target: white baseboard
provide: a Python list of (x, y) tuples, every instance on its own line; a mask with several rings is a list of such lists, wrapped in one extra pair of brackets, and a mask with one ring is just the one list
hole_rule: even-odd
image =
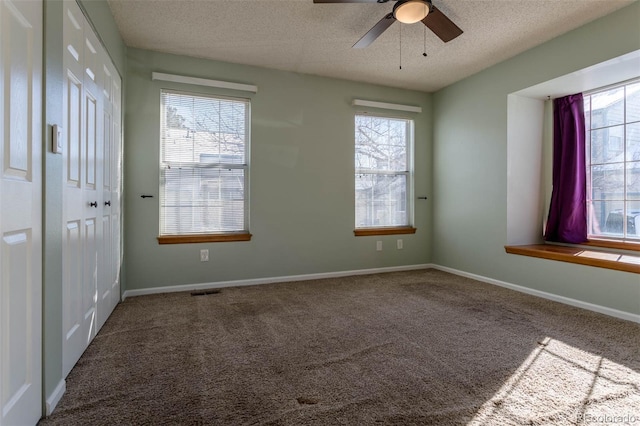
[(45, 411), (46, 416), (50, 416), (53, 412), (66, 390), (66, 383), (63, 378), (58, 384), (50, 396), (46, 400), (46, 413)]
[(502, 281), (446, 267), (434, 264), (428, 265), (435, 269), (472, 279), (510, 289), (520, 292), (569, 305), (600, 313), (614, 317), (638, 323), (640, 323), (640, 315), (614, 309), (562, 296), (538, 290), (533, 289)]
[(248, 286), (275, 283), (321, 279), (360, 275), (366, 275), (379, 273), (403, 271), (427, 269), (432, 266), (428, 264), (418, 264), (416, 265), (410, 265), (345, 271), (286, 276), (217, 282), (203, 283), (140, 289), (126, 290), (123, 295), (122, 300), (130, 297), (153, 294), (190, 291), (199, 290), (229, 287)]
[(427, 269), (431, 268), (435, 269), (528, 294), (622, 319), (640, 323), (640, 315), (614, 309), (526, 287), (466, 272), (435, 264), (418, 264), (412, 265), (332, 272), (263, 278), (192, 284), (141, 289), (127, 290), (123, 293), (122, 300), (131, 297), (154, 294), (189, 291), (230, 287), (246, 286), (266, 284), (320, 279), (391, 272)]

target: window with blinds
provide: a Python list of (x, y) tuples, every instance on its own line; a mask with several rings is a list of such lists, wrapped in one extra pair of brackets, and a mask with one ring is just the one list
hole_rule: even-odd
[(161, 125), (160, 192), (160, 235), (218, 234), (248, 232), (248, 177), (249, 121), (250, 105), (248, 100), (224, 98), (162, 90), (161, 95)]
[(412, 173), (413, 120), (365, 115), (355, 115), (355, 192), (356, 228), (401, 227), (411, 226), (412, 214), (411, 196)]

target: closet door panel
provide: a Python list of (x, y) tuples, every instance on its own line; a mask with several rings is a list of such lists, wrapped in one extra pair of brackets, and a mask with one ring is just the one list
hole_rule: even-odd
[(35, 424), (41, 416), (42, 398), (42, 197), (42, 84), (42, 3), (0, 0), (0, 111), (0, 382), (0, 425)]
[(105, 322), (119, 300), (119, 284), (114, 286), (117, 274), (114, 267), (114, 259), (119, 257), (119, 251), (114, 248), (114, 217), (120, 214), (119, 206), (113, 209), (113, 189), (114, 175), (119, 175), (120, 162), (114, 163), (114, 144), (116, 125), (113, 117), (114, 85), (120, 80), (106, 52), (75, 1), (65, 0), (64, 49), (65, 80), (64, 119), (65, 126), (63, 210), (64, 223), (63, 260), (63, 318), (65, 330), (63, 345), (63, 374), (67, 375)]

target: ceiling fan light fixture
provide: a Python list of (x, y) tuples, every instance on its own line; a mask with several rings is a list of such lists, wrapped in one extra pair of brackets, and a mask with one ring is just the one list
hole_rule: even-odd
[(400, 22), (406, 24), (411, 24), (422, 20), (429, 14), (429, 6), (424, 0), (408, 0), (406, 1), (398, 1), (394, 8), (393, 13), (394, 18)]

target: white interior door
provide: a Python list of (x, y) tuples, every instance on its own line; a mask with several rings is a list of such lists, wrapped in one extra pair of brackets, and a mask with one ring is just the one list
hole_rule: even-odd
[(102, 273), (99, 283), (98, 312), (98, 330), (102, 326), (120, 299), (120, 282), (119, 278), (120, 262), (120, 174), (119, 170), (121, 149), (120, 144), (120, 78), (109, 59), (105, 58), (103, 62), (103, 76), (101, 80), (103, 89), (103, 157), (103, 174), (102, 178), (103, 192), (103, 212), (101, 221), (102, 227)]
[(98, 315), (97, 310), (98, 292), (101, 270), (100, 266), (102, 233), (101, 220), (103, 208), (101, 186), (103, 165), (102, 160), (103, 130), (102, 99), (103, 95), (100, 82), (101, 72), (101, 56), (98, 50), (101, 47), (90, 26), (85, 21), (84, 30), (84, 83), (83, 87), (84, 121), (83, 135), (81, 150), (83, 154), (81, 158), (81, 174), (83, 181), (81, 185), (83, 201), (77, 208), (83, 211), (84, 229), (83, 260), (83, 297), (82, 301), (83, 341), (84, 345), (82, 352), (97, 333), (98, 326), (97, 321)]
[[(63, 113), (66, 130), (63, 165), (65, 172), (63, 192), (63, 262), (63, 318), (64, 330), (63, 353), (63, 374), (67, 375), (110, 314), (120, 298), (118, 274), (114, 270), (114, 259), (119, 258), (120, 249), (115, 247), (113, 233), (119, 228), (119, 191), (114, 187), (114, 176), (120, 173), (114, 168), (121, 166), (114, 156), (119, 155), (120, 132), (119, 127), (120, 117), (114, 118), (114, 110), (120, 115), (120, 107), (114, 108), (113, 102), (120, 99), (119, 91), (116, 97), (114, 86), (120, 87), (119, 77), (107, 54), (75, 1), (67, 0), (65, 4), (65, 18), (63, 31), (65, 76)], [(118, 196), (114, 203), (114, 195)]]
[(89, 207), (84, 204), (83, 186), (86, 170), (83, 159), (86, 154), (84, 140), (85, 130), (84, 57), (84, 17), (75, 4), (65, 3), (63, 31), (64, 53), (63, 132), (64, 137), (63, 158), (64, 179), (63, 194), (63, 337), (63, 374), (67, 375), (86, 347), (89, 329), (83, 318), (85, 313), (84, 256), (84, 248), (86, 236), (85, 219)]
[(42, 396), (41, 366), (42, 362), (41, 338), (42, 292), (42, 180), (41, 169), (42, 159), (41, 84), (42, 62), (42, 2), (0, 0), (0, 130), (1, 145), (0, 162), (2, 169), (0, 181), (0, 425), (33, 425), (41, 418)]
[(120, 282), (120, 274), (122, 259), (122, 245), (121, 241), (122, 227), (121, 217), (122, 173), (122, 129), (121, 122), (122, 108), (121, 104), (122, 100), (122, 89), (121, 78), (117, 73), (114, 66), (110, 62), (109, 66), (112, 72), (113, 78), (111, 82), (112, 90), (111, 104), (112, 110), (112, 127), (110, 149), (111, 167), (110, 178), (111, 182), (110, 189), (111, 197), (110, 195), (111, 232), (110, 236), (111, 244), (111, 268), (112, 272), (109, 277), (111, 285), (111, 306), (109, 310), (111, 313), (120, 300), (121, 291)]
[(111, 143), (113, 127), (112, 110), (111, 106), (112, 74), (108, 67), (104, 66), (102, 71), (103, 73), (103, 146), (102, 189), (101, 187), (103, 204), (102, 213), (100, 220), (102, 231), (101, 263), (102, 267), (99, 281), (98, 296), (98, 327), (102, 326), (106, 320), (108, 315), (111, 311), (111, 283), (113, 282), (111, 265), (112, 263), (112, 240), (108, 237), (111, 235), (113, 226), (111, 214), (111, 167), (112, 155), (111, 151), (112, 143)]

